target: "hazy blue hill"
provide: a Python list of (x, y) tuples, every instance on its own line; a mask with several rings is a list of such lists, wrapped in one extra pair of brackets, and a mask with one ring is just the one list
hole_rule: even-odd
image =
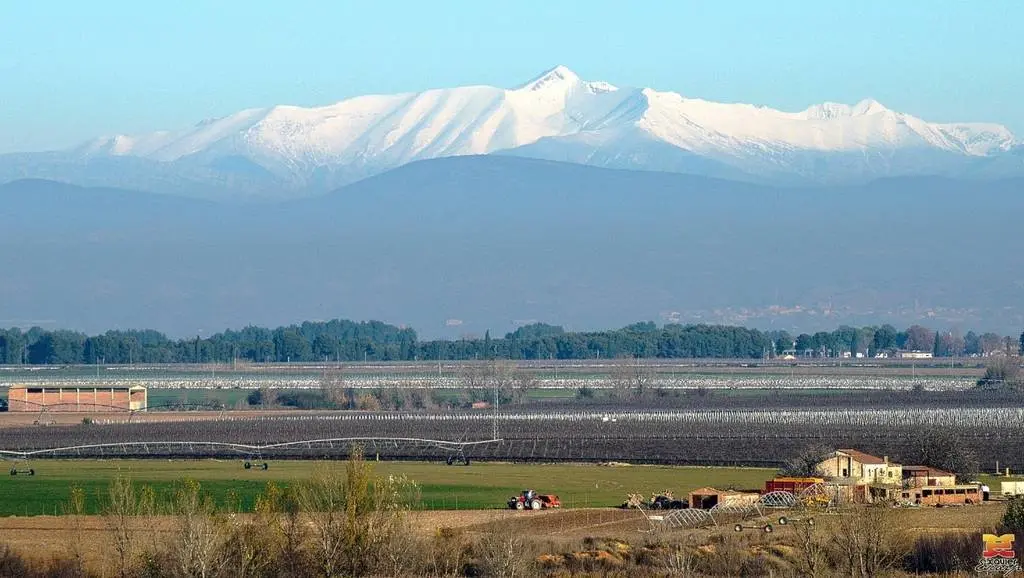
[(78, 233), (107, 233), (116, 234), (130, 232), (156, 234), (158, 229), (189, 229), (204, 229), (215, 224), (226, 209), (212, 202), (174, 196), (108, 188), (93, 188), (40, 179), (24, 179), (0, 185), (0, 228), (5, 231), (38, 238), (44, 236), (59, 242), (76, 242)]
[[(0, 319), (41, 319), (84, 330), (149, 326), (178, 335), (255, 323), (273, 325), (306, 319), (371, 318), (411, 325), (425, 336), (510, 331), (517, 320), (541, 320), (579, 329), (616, 326), (681, 311), (681, 321), (716, 321), (714, 310), (833, 304), (838, 316), (797, 315), (772, 319), (751, 314), (749, 323), (794, 329), (833, 328), (844, 321), (949, 324), (1018, 333), (1024, 324), (1019, 307), (1024, 296), (1024, 233), (1018, 222), (1024, 211), (1024, 180), (958, 181), (934, 177), (885, 179), (858, 186), (779, 188), (680, 174), (614, 170), (507, 156), (450, 158), (414, 163), (313, 199), (275, 204), (232, 206), (110, 189), (86, 189), (36, 181), (0, 186)], [(929, 317), (933, 307), (959, 308), (960, 313)], [(463, 325), (446, 329), (446, 319), (462, 319)]]

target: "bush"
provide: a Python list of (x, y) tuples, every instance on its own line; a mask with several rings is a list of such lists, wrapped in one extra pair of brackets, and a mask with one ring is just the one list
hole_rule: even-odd
[(987, 365), (985, 374), (977, 383), (978, 387), (983, 387), (995, 389), (1002, 388), (1016, 388), (1021, 385), (1019, 359), (1015, 357), (1006, 356), (1004, 357), (996, 357)]
[(334, 406), (326, 397), (323, 392), (310, 390), (292, 390), (279, 392), (277, 396), (277, 401), (280, 405), (300, 409), (332, 409)]
[(929, 534), (918, 537), (915, 542), (911, 551), (905, 559), (904, 568), (908, 573), (945, 573), (962, 572), (971, 573), (981, 555), (981, 533), (944, 533), (942, 534)]
[(1017, 496), (1009, 500), (1006, 510), (1001, 520), (999, 531), (1000, 534), (1014, 534), (1018, 537), (1014, 544), (1018, 557), (1024, 556), (1024, 497)]
[(15, 551), (5, 544), (0, 546), (0, 576), (25, 576), (30, 575), (30, 568), (27, 562)]
[(576, 396), (579, 399), (590, 399), (594, 398), (595, 394), (595, 390), (593, 388), (586, 386), (582, 386), (577, 389)]

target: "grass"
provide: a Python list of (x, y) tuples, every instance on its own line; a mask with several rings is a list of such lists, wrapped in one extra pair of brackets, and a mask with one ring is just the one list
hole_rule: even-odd
[(252, 390), (231, 388), (227, 389), (155, 388), (149, 388), (147, 394), (149, 406), (154, 407), (177, 404), (221, 404), (230, 409), (235, 407), (240, 402), (246, 405), (246, 400)]
[[(406, 475), (421, 486), (421, 507), (425, 509), (469, 509), (502, 508), (509, 496), (528, 488), (559, 495), (565, 507), (606, 507), (621, 504), (627, 493), (636, 492), (647, 494), (671, 489), (679, 497), (700, 486), (758, 488), (775, 473), (771, 469), (649, 466), (608, 467), (595, 465), (475, 463), (469, 467), (417, 462), (379, 462), (373, 464), (376, 475)], [(119, 475), (127, 477), (137, 485), (152, 486), (158, 496), (171, 496), (178, 481), (188, 478), (198, 480), (220, 507), (250, 511), (257, 496), (270, 480), (283, 486), (308, 478), (317, 467), (343, 468), (345, 462), (273, 461), (267, 471), (243, 469), (241, 461), (198, 460), (40, 460), (30, 463), (37, 475), (3, 476), (0, 480), (0, 516), (58, 515), (63, 513), (73, 487), (82, 488), (86, 498), (86, 513), (97, 513), (102, 506), (109, 482)]]

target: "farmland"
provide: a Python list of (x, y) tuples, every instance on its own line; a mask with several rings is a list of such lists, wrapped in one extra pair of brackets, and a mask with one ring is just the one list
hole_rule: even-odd
[[(501, 509), (509, 496), (529, 487), (560, 494), (566, 507), (578, 508), (617, 506), (628, 492), (650, 492), (670, 490), (680, 494), (704, 485), (715, 484), (722, 487), (757, 488), (775, 473), (774, 469), (640, 466), (622, 467), (583, 465), (476, 463), (469, 467), (449, 467), (443, 464), (416, 462), (380, 462), (373, 465), (377, 475), (406, 475), (420, 486), (421, 496), (417, 507), (423, 509)], [(159, 496), (167, 496), (181, 479), (195, 479), (222, 508), (235, 500), (242, 511), (251, 510), (254, 498), (271, 481), (281, 486), (309, 477), (316, 468), (344, 468), (343, 463), (297, 460), (272, 462), (268, 470), (244, 470), (241, 460), (45, 460), (34, 462), (36, 476), (0, 477), (0, 516), (62, 515), (73, 485), (85, 491), (87, 513), (97, 513), (111, 479), (119, 475), (131, 479), (135, 484), (152, 486)]]
[[(626, 373), (641, 373), (651, 386), (669, 389), (726, 388), (823, 389), (875, 389), (898, 390), (917, 388), (932, 390), (961, 390), (970, 388), (984, 371), (976, 359), (951, 359), (929, 363), (919, 363), (900, 360), (812, 360), (808, 361), (746, 360), (642, 360), (634, 362), (620, 360), (491, 362), (509, 366), (529, 377), (537, 389), (609, 388)], [(440, 363), (420, 362), (315, 364), (245, 364), (86, 366), (0, 366), (0, 388), (15, 384), (46, 386), (130, 382), (143, 384), (154, 390), (306, 389), (318, 388), (326, 381), (358, 389), (389, 387), (437, 389), (460, 389), (486, 387), (478, 373), (486, 362), (462, 361), (445, 361)]]
[[(899, 460), (916, 460), (932, 434), (947, 436), (980, 467), (1024, 468), (1024, 397), (1012, 391), (983, 391), (972, 387), (981, 370), (962, 361), (945, 365), (879, 361), (781, 362), (649, 360), (645, 361), (424, 363), (312, 364), (26, 368), (0, 368), (0, 383), (73, 385), (118, 382), (144, 383), (150, 387), (150, 411), (131, 414), (0, 414), (0, 449), (38, 462), (49, 458), (195, 458), (301, 460), (342, 458), (357, 440), (374, 459), (441, 462), (450, 456), (464, 456), (474, 462), (565, 463), (620, 462), (669, 465), (775, 467), (809, 447), (850, 447)], [(281, 410), (247, 405), (248, 394), (257, 391), (302, 391), (327, 395), (344, 391), (349, 401), (374, 396), (404, 400), (406, 409), (354, 411)], [(509, 395), (497, 408), (469, 410), (467, 399), (488, 399), (522, 386), (523, 396)], [(426, 402), (411, 408), (410, 392), (419, 392)], [(167, 411), (191, 404), (210, 411)]]
[(925, 432), (937, 430), (951, 434), (985, 466), (998, 462), (1015, 469), (1024, 468), (1024, 409), (1017, 407), (984, 407), (737, 409), (660, 410), (655, 408), (591, 411), (331, 412), (310, 412), (276, 415), (270, 412), (233, 418), (231, 413), (194, 420), (188, 413), (160, 415), (161, 420), (65, 426), (19, 426), (0, 429), (1, 449), (24, 451), (71, 448), (45, 454), (60, 457), (250, 457), (319, 459), (343, 457), (351, 444), (345, 438), (362, 438), (369, 455), (386, 459), (444, 459), (452, 450), (415, 439), (457, 442), (489, 442), (465, 447), (465, 454), (473, 460), (543, 462), (581, 462), (622, 461), (636, 463), (763, 466), (774, 467), (809, 446), (852, 447), (902, 460), (912, 455)]

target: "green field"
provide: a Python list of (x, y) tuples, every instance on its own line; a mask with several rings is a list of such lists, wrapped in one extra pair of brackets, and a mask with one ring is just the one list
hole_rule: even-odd
[[(621, 466), (476, 463), (468, 467), (416, 462), (378, 462), (373, 464), (376, 475), (405, 474), (421, 486), (421, 509), (468, 509), (501, 508), (509, 496), (528, 488), (559, 495), (565, 507), (602, 507), (619, 505), (631, 491), (646, 494), (670, 490), (679, 496), (700, 486), (746, 489), (760, 488), (775, 473), (771, 469), (646, 466)], [(267, 471), (242, 469), (242, 461), (198, 460), (40, 460), (19, 467), (33, 467), (37, 475), (3, 476), (0, 480), (0, 516), (57, 515), (63, 513), (73, 486), (85, 491), (87, 513), (97, 513), (104, 500), (109, 482), (119, 474), (140, 485), (152, 486), (158, 496), (169, 496), (179, 481), (188, 478), (197, 480), (223, 509), (236, 502), (243, 511), (250, 510), (258, 493), (271, 481), (283, 486), (309, 477), (315, 468), (343, 468), (345, 462), (273, 461)]]

